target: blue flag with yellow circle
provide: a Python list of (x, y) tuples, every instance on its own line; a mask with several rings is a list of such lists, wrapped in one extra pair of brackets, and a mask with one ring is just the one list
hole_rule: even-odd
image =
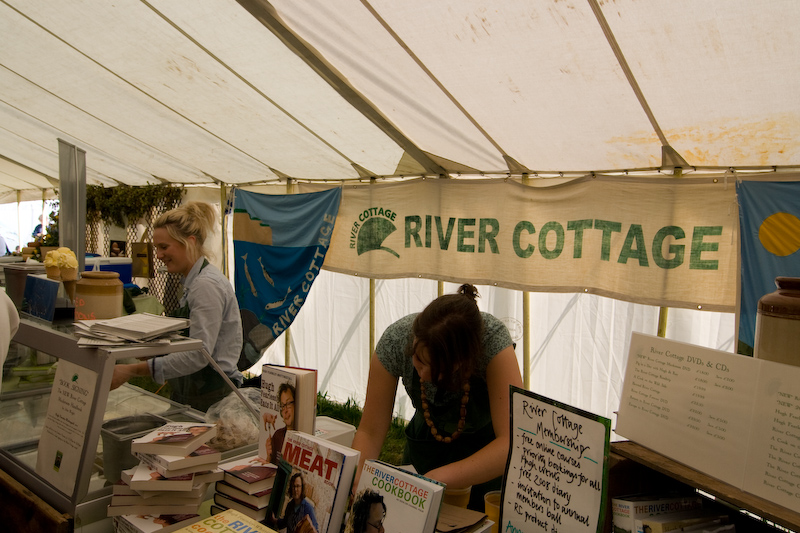
[(252, 365), (260, 358), (260, 354), (291, 324), (305, 302), (312, 285), (320, 271), (328, 250), (341, 198), (341, 188), (334, 188), (319, 192), (285, 195), (260, 194), (237, 189), (233, 191), (233, 236), (235, 260), (235, 289), (242, 318), (244, 338), (243, 356)]
[(800, 277), (800, 182), (741, 181), (736, 183), (741, 225), (741, 298), (739, 332), (739, 342), (752, 348), (754, 344), (758, 301), (764, 295), (776, 291), (775, 278), (779, 276)]

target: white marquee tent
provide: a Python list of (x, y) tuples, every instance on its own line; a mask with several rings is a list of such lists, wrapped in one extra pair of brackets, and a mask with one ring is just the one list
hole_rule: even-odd
[[(422, 176), (449, 179), (527, 175), (544, 183), (591, 173), (693, 177), (763, 171), (780, 173), (800, 167), (800, 41), (800, 3), (793, 0), (752, 0), (644, 2), (640, 0), (485, 1), (425, 0), (238, 0), (1, 0), (0, 5), (0, 202), (16, 202), (50, 197), (58, 183), (58, 138), (86, 150), (87, 183), (108, 186), (167, 182), (195, 186), (190, 194), (220, 200), (219, 187), (261, 185), (262, 190), (284, 192), (286, 180), (336, 183), (374, 178), (380, 181)], [(580, 294), (533, 294), (532, 299), (530, 389), (606, 416), (616, 408), (630, 331), (655, 332), (658, 309)], [(321, 370), (320, 388), (336, 399), (364, 397), (368, 342), (368, 280), (325, 273), (293, 328), (293, 358)], [(671, 311), (667, 336), (732, 351), (734, 320), (730, 314)], [(406, 312), (417, 311), (436, 295), (436, 282), (424, 280), (377, 280), (376, 331)], [(516, 328), (522, 319), (522, 293), (485, 287), (482, 305)], [(277, 342), (268, 357), (283, 361), (283, 347)]]

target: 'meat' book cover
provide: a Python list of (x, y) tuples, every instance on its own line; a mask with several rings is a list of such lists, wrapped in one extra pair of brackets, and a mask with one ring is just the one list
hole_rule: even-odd
[[(278, 529), (286, 528), (287, 533), (307, 532), (310, 525), (320, 533), (339, 533), (342, 525), (360, 455), (357, 450), (303, 433), (295, 431), (288, 431), (282, 451), (282, 463), (291, 468), (284, 490), (285, 496), (279, 513), (275, 513)], [(280, 489), (276, 485), (272, 493)]]

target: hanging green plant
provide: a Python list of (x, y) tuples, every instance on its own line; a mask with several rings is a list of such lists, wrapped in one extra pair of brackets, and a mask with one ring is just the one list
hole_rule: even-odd
[(57, 202), (52, 205), (52, 210), (49, 215), (49, 220), (44, 234), (40, 238), (40, 242), (42, 246), (59, 246), (59, 206)]
[(87, 186), (86, 196), (87, 200), (87, 223), (93, 223), (102, 220), (120, 227), (126, 227), (127, 223), (137, 221), (144, 217), (152, 207), (163, 203), (165, 209), (170, 209), (175, 207), (179, 204), (184, 192), (184, 188), (165, 185), (150, 185), (139, 187), (121, 185), (114, 187), (106, 188), (98, 186)]
[(34, 259), (41, 262), (44, 258), (41, 252), (41, 247), (57, 247), (60, 245), (59, 240), (59, 202), (54, 202), (47, 222), (43, 234), (35, 239), (35, 252), (32, 254)]

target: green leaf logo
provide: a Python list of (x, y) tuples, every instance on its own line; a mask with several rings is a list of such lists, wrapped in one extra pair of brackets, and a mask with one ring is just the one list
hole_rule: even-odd
[(399, 254), (390, 248), (383, 246), (383, 243), (389, 235), (397, 229), (391, 221), (385, 218), (379, 217), (373, 217), (365, 221), (358, 235), (357, 246), (357, 251), (358, 255), (371, 251), (378, 250), (384, 250), (399, 258)]

